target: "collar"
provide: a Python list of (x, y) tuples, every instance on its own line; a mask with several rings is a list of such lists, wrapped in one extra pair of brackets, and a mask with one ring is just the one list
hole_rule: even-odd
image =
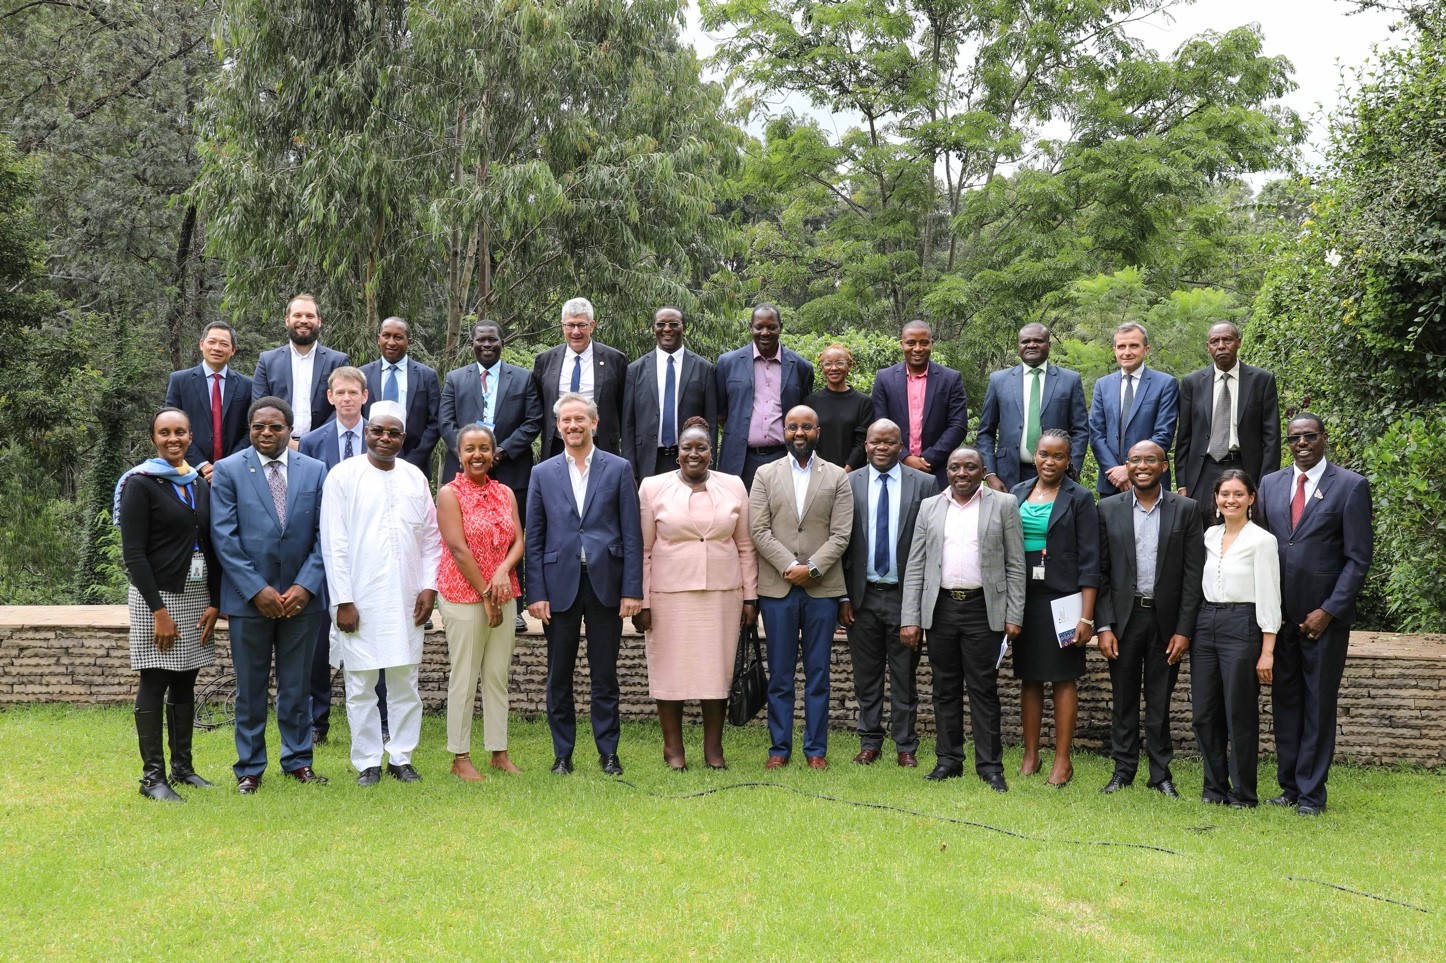
[(580, 352), (574, 351), (570, 345), (565, 345), (566, 354), (581, 358), (585, 361), (590, 362), (592, 355), (592, 350), (594, 342), (590, 340), (588, 344), (584, 350)]
[(892, 468), (886, 472), (881, 472), (871, 465), (872, 473), (871, 481), (876, 481), (881, 476), (888, 476), (892, 482), (901, 482), (902, 478), (901, 462), (896, 462)]
[(205, 376), (208, 380), (218, 373), (224, 382), (229, 376), (229, 366), (225, 365), (218, 371), (212, 369), (209, 364), (203, 360), (202, 367), (205, 372)]
[(795, 474), (804, 473), (811, 471), (818, 457), (816, 450), (804, 465), (800, 466), (796, 458), (791, 453), (787, 456), (790, 466)]
[(770, 358), (764, 357), (759, 350), (756, 343), (750, 342), (753, 360), (763, 360), (766, 362), (781, 362), (783, 353), (783, 346), (780, 344), (774, 357)]
[[(595, 443), (583, 460), (583, 470), (589, 469), (597, 450)], [(566, 462), (566, 467), (570, 470), (576, 470), (576, 459), (565, 450), (563, 456)]]
[(918, 380), (927, 379), (929, 372), (927, 364), (923, 372), (916, 374), (908, 367), (906, 362), (904, 367), (906, 379), (911, 380)]
[(359, 418), (356, 424), (350, 427), (343, 425), (338, 418), (336, 422), (336, 429), (339, 436), (348, 432), (356, 432), (359, 434), (363, 432), (366, 426), (366, 420), (363, 418)]
[(1213, 382), (1219, 382), (1222, 374), (1228, 374), (1238, 384), (1240, 381), (1240, 375), (1241, 363), (1237, 360), (1236, 364), (1227, 371), (1222, 372), (1218, 367), (1212, 364)]
[(674, 358), (680, 366), (683, 359), (684, 347), (681, 343), (677, 350), (673, 352), (667, 352), (659, 347), (655, 347), (655, 351), (657, 359), (661, 366), (666, 367), (666, 359), (670, 357)]
[(1328, 465), (1328, 459), (1323, 457), (1318, 463), (1309, 470), (1305, 472), (1301, 472), (1299, 468), (1292, 464), (1292, 485), (1299, 485), (1296, 479), (1303, 474), (1314, 484), (1318, 485)]
[(1138, 379), (1142, 378), (1147, 368), (1147, 364), (1143, 363), (1131, 372), (1126, 372), (1122, 367), (1118, 370), (1122, 378), (1132, 376)]
[[(1161, 486), (1161, 490), (1157, 494), (1154, 504), (1148, 509), (1144, 510), (1146, 514), (1150, 514), (1157, 510), (1162, 502), (1164, 493), (1163, 486)], [(1133, 509), (1140, 510), (1140, 503), (1136, 489), (1132, 485), (1130, 490)]]
[(258, 457), (263, 468), (267, 467), (272, 461), (280, 462), (283, 467), (288, 467), (288, 457), (290, 449), (287, 446), (282, 452), (280, 456), (276, 458), (272, 458), (262, 455), (258, 451)]
[(978, 503), (982, 501), (984, 485), (983, 486), (982, 481), (980, 486), (972, 497), (966, 502), (960, 503), (955, 496), (951, 488), (946, 488), (942, 494), (943, 498), (952, 505), (961, 508), (967, 508), (971, 505)]
[(311, 348), (308, 352), (304, 353), (298, 351), (294, 343), (288, 340), (287, 344), (292, 358), (309, 360), (315, 357), (317, 349), (319, 346), (319, 342), (313, 342)]
[[(405, 355), (398, 361), (394, 365), (404, 371), (408, 370), (409, 356)], [(381, 370), (385, 371), (392, 367), (394, 363), (387, 360), (384, 357), (380, 359), (381, 363)]]
[(480, 373), (482, 371), (486, 371), (490, 374), (496, 374), (502, 363), (502, 359), (500, 357), (489, 367), (484, 365), (480, 362), (474, 362)]
[(1021, 366), (1026, 374), (1032, 371), (1037, 370), (1046, 374), (1048, 373), (1049, 362), (1046, 360), (1035, 366), (1031, 366), (1022, 362), (1021, 361)]

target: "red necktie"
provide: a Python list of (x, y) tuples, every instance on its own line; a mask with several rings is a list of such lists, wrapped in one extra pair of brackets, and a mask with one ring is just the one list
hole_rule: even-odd
[(1303, 473), (1297, 477), (1297, 486), (1291, 503), (1290, 522), (1293, 531), (1298, 525), (1305, 508), (1305, 488), (1308, 476)]
[(213, 373), (212, 377), (213, 381), (211, 392), (211, 417), (213, 438), (212, 451), (212, 463), (217, 462), (223, 458), (222, 416), (221, 373)]

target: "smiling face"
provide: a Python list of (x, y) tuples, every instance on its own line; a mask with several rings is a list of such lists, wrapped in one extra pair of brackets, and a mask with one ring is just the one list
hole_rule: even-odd
[(460, 463), (467, 478), (479, 484), (485, 480), (495, 460), (495, 451), (492, 437), (488, 432), (478, 428), (463, 429), (458, 438), (458, 454)]
[(921, 373), (927, 369), (932, 352), (933, 340), (929, 327), (925, 325), (912, 325), (903, 329), (901, 337), (901, 348), (908, 369), (916, 373)]
[(405, 438), (403, 423), (393, 415), (373, 416), (367, 426), (367, 452), (372, 461), (384, 465), (394, 463), (402, 448)]
[(753, 343), (763, 357), (772, 358), (777, 354), (782, 327), (777, 314), (771, 310), (761, 308), (755, 311), (750, 321), (750, 333)]
[(288, 305), (285, 323), (291, 343), (298, 346), (312, 345), (318, 338), (322, 325), (317, 306), (310, 298), (297, 297)]
[(819, 363), (827, 385), (831, 390), (844, 391), (848, 388), (847, 382), (851, 367), (847, 352), (839, 348), (828, 348), (819, 355)]
[(562, 329), (565, 341), (574, 352), (581, 353), (589, 346), (596, 322), (585, 315), (575, 315), (565, 318), (562, 322)]
[(1286, 441), (1293, 458), (1295, 466), (1304, 472), (1316, 466), (1324, 457), (1327, 438), (1322, 425), (1313, 418), (1296, 418), (1288, 424)]
[(1248, 518), (1250, 509), (1255, 501), (1255, 496), (1250, 493), (1244, 482), (1237, 478), (1230, 478), (1222, 481), (1215, 490), (1216, 507), (1222, 517), (1228, 522)]
[(286, 416), (278, 408), (262, 407), (253, 412), (249, 429), (249, 435), (252, 446), (259, 454), (269, 458), (277, 458), (288, 446), (291, 435), (291, 426), (287, 424)]
[(557, 429), (570, 452), (579, 455), (585, 455), (591, 447), (598, 420), (591, 415), (588, 405), (582, 401), (569, 401), (561, 407), (557, 414)]
[(970, 501), (979, 489), (985, 473), (982, 457), (978, 452), (971, 449), (959, 449), (950, 454), (946, 467), (947, 480), (953, 497), (961, 503)]
[(1050, 334), (1045, 326), (1038, 324), (1030, 324), (1021, 329), (1018, 338), (1018, 355), (1025, 364), (1034, 367), (1047, 360), (1050, 352)]
[(210, 328), (200, 340), (199, 347), (202, 356), (212, 370), (220, 371), (237, 352), (230, 332), (223, 328)]
[(191, 430), (189, 420), (185, 414), (179, 411), (166, 411), (156, 417), (152, 430), (151, 439), (156, 448), (158, 456), (173, 466), (178, 466), (185, 462), (185, 455), (191, 440)]
[(691, 428), (685, 430), (679, 439), (679, 451), (678, 460), (681, 471), (685, 479), (695, 482), (705, 479), (711, 464), (711, 445), (707, 432), (700, 428)]
[(682, 346), (686, 325), (681, 312), (673, 308), (660, 308), (654, 315), (652, 327), (658, 349), (671, 354)]
[(409, 350), (410, 342), (409, 329), (405, 322), (395, 317), (383, 322), (378, 335), (378, 345), (383, 358), (390, 363), (396, 363), (406, 356)]
[(1163, 450), (1156, 442), (1144, 440), (1131, 447), (1128, 454), (1126, 465), (1133, 487), (1138, 491), (1148, 492), (1154, 490), (1159, 484), (1168, 462)]
[(886, 421), (876, 421), (868, 428), (864, 448), (870, 464), (882, 473), (890, 471), (898, 463), (902, 451), (901, 432), (897, 425)]
[(503, 341), (500, 331), (495, 325), (487, 324), (479, 324), (474, 327), (472, 334), (471, 345), (476, 360), (485, 367), (490, 368), (495, 364), (500, 357), (503, 346)]
[(1070, 464), (1070, 448), (1066, 439), (1050, 436), (1040, 438), (1037, 443), (1034, 459), (1034, 464), (1040, 480), (1050, 485), (1058, 484), (1065, 474)]

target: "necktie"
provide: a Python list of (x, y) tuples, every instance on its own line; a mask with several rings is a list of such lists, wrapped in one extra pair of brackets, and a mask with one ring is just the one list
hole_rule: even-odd
[(223, 404), (221, 392), (221, 374), (217, 372), (212, 374), (211, 403), (212, 447), (212, 462), (218, 462), (223, 456), (222, 424)]
[(282, 464), (278, 461), (272, 461), (268, 467), (268, 482), (280, 528), (284, 530), (286, 522), (286, 480), (282, 477), (280, 469)]
[(1214, 413), (1211, 424), (1210, 439), (1208, 452), (1209, 456), (1217, 461), (1223, 460), (1229, 455), (1230, 447), (1231, 412), (1230, 374), (1222, 374), (1220, 390), (1216, 401)]
[(1031, 453), (1035, 450), (1041, 431), (1040, 418), (1042, 369), (1037, 367), (1030, 370), (1031, 381), (1026, 418), (1026, 447)]
[(482, 368), (481, 377), (481, 388), (483, 405), (482, 414), (482, 420), (485, 422), (491, 422), (489, 407), (490, 403), (489, 398), (488, 370)]
[(890, 509), (887, 486), (889, 475), (879, 474), (880, 489), (876, 513), (876, 526), (874, 542), (874, 568), (877, 575), (882, 578), (887, 575), (890, 567), (889, 560), (890, 556), (889, 545), (890, 526), (889, 525)]
[(581, 355), (574, 354), (574, 369), (571, 376), (570, 391), (575, 393), (580, 392), (581, 386)]
[(383, 400), (388, 401), (399, 401), (399, 392), (397, 378), (397, 365), (389, 365), (388, 368), (386, 381), (383, 390)]
[(676, 424), (676, 393), (675, 362), (674, 357), (670, 355), (667, 360), (667, 369), (665, 375), (665, 383), (662, 412), (661, 440), (663, 448), (675, 446), (677, 437)]
[(354, 452), (353, 442), (354, 434), (353, 430), (349, 429), (344, 432), (344, 442), (343, 459), (348, 459), (354, 456)]
[(1307, 476), (1303, 473), (1297, 477), (1297, 486), (1292, 499), (1290, 511), (1290, 522), (1292, 531), (1297, 527), (1304, 511), (1306, 502), (1305, 493), (1305, 488), (1307, 481)]
[(1134, 381), (1134, 374), (1125, 374), (1125, 387), (1121, 405), (1120, 422), (1119, 454), (1122, 460), (1127, 454), (1125, 443), (1126, 439), (1126, 429), (1135, 394)]

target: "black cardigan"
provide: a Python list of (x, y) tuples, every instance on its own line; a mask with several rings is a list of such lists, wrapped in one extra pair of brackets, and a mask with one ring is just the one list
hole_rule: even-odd
[(165, 607), (159, 590), (177, 593), (184, 592), (193, 553), (193, 546), (199, 541), (207, 563), (209, 604), (218, 605), (221, 572), (209, 539), (209, 487), (201, 477), (194, 482), (195, 510), (183, 502), (170, 481), (155, 476), (133, 475), (127, 480), (122, 496), (119, 513), (123, 561), (132, 582), (153, 612)]
[(813, 408), (818, 417), (821, 434), (816, 451), (821, 459), (846, 468), (859, 468), (867, 463), (864, 447), (866, 431), (873, 418), (873, 405), (871, 396), (850, 387), (847, 392), (835, 392), (827, 388), (819, 389), (800, 403)]

